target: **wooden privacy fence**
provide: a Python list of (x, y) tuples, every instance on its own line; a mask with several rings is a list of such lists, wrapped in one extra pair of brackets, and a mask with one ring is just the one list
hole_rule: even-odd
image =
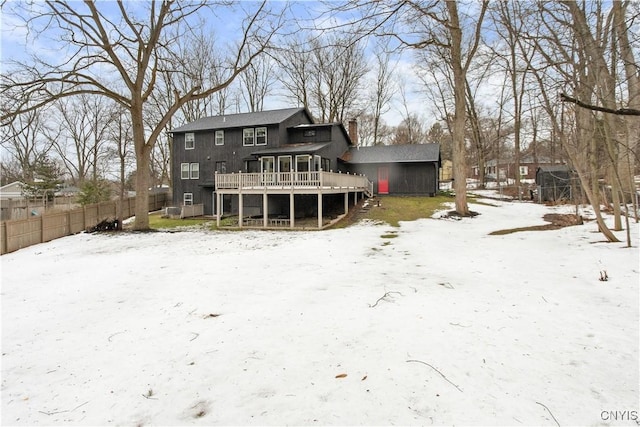
[[(120, 201), (112, 201), (94, 204), (71, 210), (52, 212), (26, 219), (3, 221), (0, 225), (0, 254), (6, 254), (22, 248), (78, 233), (96, 225), (103, 220), (117, 218), (117, 206)], [(149, 212), (163, 208), (168, 201), (168, 193), (149, 194)], [(123, 200), (123, 218), (129, 218), (135, 214), (135, 197)]]

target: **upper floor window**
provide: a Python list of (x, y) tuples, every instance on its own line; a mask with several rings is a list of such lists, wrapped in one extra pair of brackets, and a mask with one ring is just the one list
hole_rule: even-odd
[(519, 167), (520, 171), (520, 175), (522, 176), (524, 176), (528, 175), (528, 166), (521, 166)]
[(190, 166), (190, 179), (199, 179), (199, 163), (191, 163)]
[(255, 143), (255, 132), (253, 128), (247, 128), (243, 129), (243, 145), (246, 146), (253, 146)]
[(199, 179), (199, 163), (181, 163), (181, 179)]
[(243, 146), (263, 145), (267, 145), (267, 127), (259, 127), (257, 128), (247, 128), (243, 129)]
[(187, 150), (196, 148), (195, 147), (195, 140), (194, 133), (185, 133), (185, 149)]
[(181, 179), (189, 179), (189, 169), (190, 171), (189, 163), (181, 163)]
[(265, 127), (258, 127), (260, 128), (256, 128), (255, 132), (256, 136), (256, 145), (266, 145), (267, 143), (267, 128)]
[(215, 133), (215, 145), (224, 145), (224, 130), (217, 130)]

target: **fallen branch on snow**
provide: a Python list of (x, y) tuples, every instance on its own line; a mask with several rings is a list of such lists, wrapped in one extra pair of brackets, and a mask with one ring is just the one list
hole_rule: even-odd
[(412, 362), (421, 363), (428, 366), (434, 370), (439, 374), (448, 382), (461, 392), (463, 392), (463, 390), (455, 384), (448, 379), (445, 375), (436, 368), (428, 363), (418, 360), (408, 360), (405, 362)]
[(52, 415), (61, 413), (72, 412), (85, 405), (90, 402), (88, 401), (85, 402), (70, 410), (55, 411), (51, 412), (41, 411), (37, 411), (39, 412), (49, 416)]
[(546, 409), (549, 413), (557, 425), (559, 427), (560, 427), (560, 423), (557, 420), (553, 414), (547, 406), (539, 402), (534, 402), (539, 405), (540, 405)]
[(391, 291), (387, 292), (381, 297), (377, 300), (375, 304), (371, 305), (370, 303), (368, 307), (372, 308), (376, 307), (380, 301), (387, 301), (385, 298), (389, 297), (392, 294), (398, 294), (402, 296), (403, 295), (399, 292), (395, 291)]

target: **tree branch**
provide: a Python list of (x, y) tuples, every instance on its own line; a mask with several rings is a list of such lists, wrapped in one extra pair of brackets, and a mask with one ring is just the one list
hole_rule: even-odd
[(560, 97), (563, 102), (569, 102), (577, 105), (580, 107), (591, 110), (596, 111), (618, 115), (636, 116), (640, 116), (640, 110), (636, 109), (626, 108), (614, 109), (592, 105), (581, 101), (575, 98), (569, 96), (561, 92)]

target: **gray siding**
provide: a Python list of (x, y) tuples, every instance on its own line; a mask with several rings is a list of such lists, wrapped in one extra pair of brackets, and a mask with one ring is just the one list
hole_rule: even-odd
[(349, 170), (354, 173), (365, 174), (374, 185), (374, 193), (378, 194), (378, 171), (380, 167), (387, 167), (389, 171), (389, 194), (408, 195), (424, 195), (433, 196), (437, 194), (439, 188), (437, 163), (433, 162), (423, 162), (419, 163), (385, 163), (363, 164), (349, 165)]

